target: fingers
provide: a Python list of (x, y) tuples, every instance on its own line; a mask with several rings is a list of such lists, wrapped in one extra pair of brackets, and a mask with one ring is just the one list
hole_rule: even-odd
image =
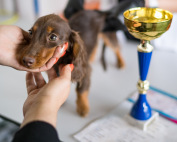
[(51, 59), (43, 66), (39, 69), (40, 72), (48, 70), (54, 65), (63, 54), (68, 47), (68, 43), (67, 41), (61, 49), (61, 46), (60, 46), (56, 48), (54, 53)]
[(51, 58), (45, 65), (40, 68), (39, 69), (40, 73), (41, 72), (48, 70), (55, 64), (56, 60), (56, 58)]
[(38, 88), (42, 88), (46, 83), (41, 73), (33, 73), (37, 87)]
[[(70, 69), (65, 69), (65, 67), (63, 70), (64, 64), (61, 64), (59, 67), (59, 71), (61, 72), (60, 76), (68, 77), (66, 78), (70, 80), (71, 79), (71, 75), (70, 71), (67, 71)], [(58, 77), (54, 68), (51, 68), (51, 69), (47, 71), (48, 76), (49, 80), (50, 81)], [(71, 68), (69, 64), (69, 66), (71, 71)], [(68, 66), (67, 64), (66, 66)]]
[(62, 67), (61, 65), (59, 69), (60, 73), (60, 77), (64, 77), (70, 80), (71, 80), (71, 69), (69, 64)]
[(47, 71), (48, 76), (49, 80), (50, 81), (56, 78), (57, 78), (57, 76), (56, 72), (54, 68), (51, 68), (51, 69)]
[(56, 48), (54, 53), (52, 57), (52, 58), (56, 58), (59, 59), (61, 55), (62, 49), (60, 46)]
[(37, 88), (34, 82), (33, 75), (32, 73), (28, 72), (27, 71), (26, 78), (26, 85), (28, 94), (32, 91), (36, 89), (37, 89)]
[(62, 68), (66, 65), (63, 64), (60, 64), (59, 67), (59, 72), (61, 72)]
[(66, 53), (65, 52), (68, 47), (68, 42), (66, 42), (65, 44), (64, 42), (62, 49), (61, 46), (57, 47), (52, 57), (55, 58), (59, 58), (64, 54), (62, 53)]

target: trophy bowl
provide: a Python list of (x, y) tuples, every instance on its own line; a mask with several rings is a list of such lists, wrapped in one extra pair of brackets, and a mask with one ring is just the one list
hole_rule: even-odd
[(124, 12), (124, 21), (127, 28), (130, 33), (131, 34), (136, 38), (143, 40), (149, 41), (155, 39), (159, 37), (165, 32), (169, 29), (172, 21), (173, 16), (171, 12), (158, 8), (154, 8), (136, 7), (138, 8), (133, 8), (128, 10)]

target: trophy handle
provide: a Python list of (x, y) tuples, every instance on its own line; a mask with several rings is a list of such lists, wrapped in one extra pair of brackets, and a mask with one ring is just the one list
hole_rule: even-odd
[(138, 99), (133, 106), (131, 111), (130, 114), (133, 118), (140, 120), (147, 120), (152, 116), (151, 112), (151, 108), (146, 99), (146, 95), (147, 91), (149, 88), (149, 82), (146, 80), (148, 72), (151, 59), (153, 48), (150, 44), (150, 41), (145, 41), (143, 39), (138, 47), (138, 52), (139, 68), (140, 80), (138, 82), (137, 86), (139, 93), (139, 97)]

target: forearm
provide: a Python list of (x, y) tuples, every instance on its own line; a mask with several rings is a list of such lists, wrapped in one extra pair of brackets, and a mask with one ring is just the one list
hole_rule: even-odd
[[(169, 11), (173, 13), (177, 12), (177, 0), (157, 0), (158, 2), (159, 7), (158, 5), (158, 7)], [(147, 7), (149, 7), (149, 0), (145, 0), (146, 6)]]

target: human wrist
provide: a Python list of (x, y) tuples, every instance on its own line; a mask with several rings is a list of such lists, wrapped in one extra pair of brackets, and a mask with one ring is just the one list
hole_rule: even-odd
[(21, 128), (27, 124), (34, 121), (43, 121), (48, 123), (54, 126), (55, 127), (56, 127), (57, 117), (58, 110), (57, 109), (53, 109), (50, 104), (33, 104), (25, 114), (24, 119), (21, 125)]
[[(59, 109), (60, 107), (63, 104), (62, 98), (61, 97), (58, 98), (58, 93), (53, 93), (53, 94), (51, 94), (51, 91), (46, 91), (46, 93), (43, 92), (40, 92), (41, 94), (39, 94), (39, 96), (42, 96), (37, 99), (36, 99), (36, 103), (39, 104), (41, 108), (46, 108), (46, 109), (49, 109), (53, 111), (58, 112)], [(47, 92), (50, 92), (50, 93), (47, 93)], [(45, 95), (44, 95), (45, 94)]]

